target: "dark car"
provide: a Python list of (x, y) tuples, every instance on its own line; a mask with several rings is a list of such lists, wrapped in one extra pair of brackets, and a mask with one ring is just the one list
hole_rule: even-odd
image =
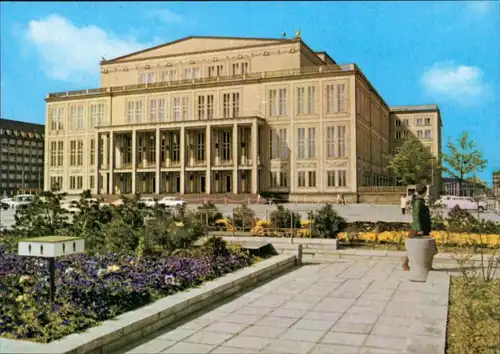
[(288, 196), (286, 195), (272, 195), (268, 197), (267, 198), (267, 203), (270, 204), (279, 204), (288, 203), (289, 201)]

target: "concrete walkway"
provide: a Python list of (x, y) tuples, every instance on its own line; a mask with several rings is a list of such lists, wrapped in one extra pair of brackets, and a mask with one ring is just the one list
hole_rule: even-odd
[(406, 280), (407, 273), (402, 272), (396, 260), (349, 260), (326, 264), (305, 265), (272, 281), (186, 319), (129, 347), (123, 349), (118, 353), (217, 353), (395, 353), (444, 353), (449, 281), (449, 276), (446, 271), (432, 271), (426, 283), (413, 283)]

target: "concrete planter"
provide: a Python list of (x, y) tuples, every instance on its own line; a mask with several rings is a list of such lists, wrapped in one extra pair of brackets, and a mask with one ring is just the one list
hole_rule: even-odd
[(431, 269), (436, 249), (436, 242), (434, 238), (427, 236), (422, 237), (408, 238), (406, 240), (406, 246), (408, 254), (410, 270), (409, 275), (409, 281), (425, 282), (427, 278), (428, 274)]

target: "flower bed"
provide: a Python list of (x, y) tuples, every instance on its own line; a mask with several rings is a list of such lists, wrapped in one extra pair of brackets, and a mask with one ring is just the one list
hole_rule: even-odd
[[(459, 247), (470, 246), (479, 246), (483, 245), (487, 248), (496, 248), (500, 247), (500, 235), (496, 234), (482, 235), (483, 234), (456, 233), (444, 231), (431, 231), (431, 236), (435, 238), (438, 245), (445, 246), (455, 246)], [(338, 239), (342, 241), (350, 243), (355, 242), (359, 242), (381, 244), (395, 244), (400, 245), (404, 243), (408, 231), (386, 231), (381, 233), (373, 232), (343, 232), (338, 234)]]
[(51, 305), (48, 300), (49, 284), (46, 260), (18, 256), (6, 253), (0, 244), (0, 336), (10, 338), (44, 342), (49, 342), (69, 334), (82, 331), (125, 312), (138, 308), (157, 299), (182, 290), (200, 285), (203, 282), (252, 264), (252, 259), (240, 252), (232, 251), (216, 254), (200, 253), (192, 257), (165, 257), (137, 259), (133, 257), (110, 254), (103, 256), (92, 256), (85, 254), (69, 256), (56, 262), (56, 288), (55, 303)]

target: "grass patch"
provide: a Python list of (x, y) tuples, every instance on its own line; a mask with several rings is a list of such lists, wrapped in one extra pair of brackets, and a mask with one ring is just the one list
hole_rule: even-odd
[(500, 279), (486, 281), (480, 277), (453, 277), (451, 284), (449, 312), (447, 335), (447, 354), (467, 353), (471, 354), (480, 353), (497, 353), (500, 348)]

